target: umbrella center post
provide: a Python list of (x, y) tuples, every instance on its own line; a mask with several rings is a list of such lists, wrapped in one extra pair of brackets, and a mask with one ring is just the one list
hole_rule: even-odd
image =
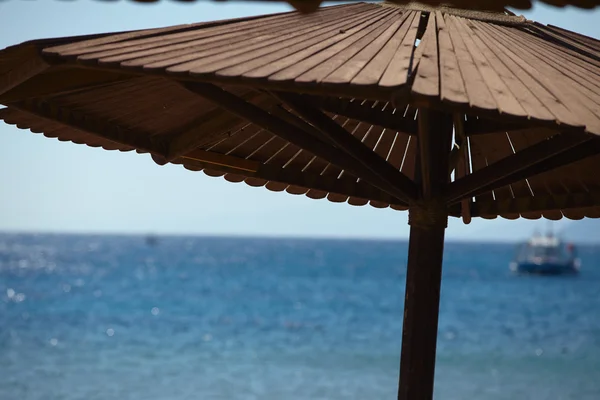
[(433, 399), (433, 394), (436, 348), (443, 254), (445, 230), (445, 224), (425, 225), (423, 220), (430, 222), (433, 214), (438, 222), (445, 221), (443, 211), (438, 209), (437, 213), (429, 209), (420, 209), (410, 208), (409, 215), (411, 226), (406, 281), (400, 373), (400, 387), (398, 399), (402, 400)]
[(401, 356), (398, 400), (431, 400), (433, 396), (440, 293), (445, 232), (448, 218), (448, 210), (443, 197), (444, 190), (449, 181), (449, 156), (451, 147), (453, 123), (451, 115), (427, 109), (420, 109), (418, 115), (419, 129), (418, 136), (419, 150), (417, 160), (415, 179), (421, 191), (419, 200), (410, 206), (409, 211), (410, 232), (405, 294)]

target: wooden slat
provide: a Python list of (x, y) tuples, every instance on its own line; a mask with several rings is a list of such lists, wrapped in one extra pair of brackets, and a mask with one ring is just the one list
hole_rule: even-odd
[[(474, 137), (468, 137), (468, 145), (470, 152), (470, 160), (472, 168), (472, 174), (482, 170), (487, 167), (487, 158), (483, 150), (485, 138), (476, 136)], [(488, 191), (480, 193), (474, 193), (475, 196), (470, 196), (463, 200), (469, 200), (474, 197), (476, 202), (485, 201), (493, 201), (494, 199), (491, 191)], [(492, 216), (482, 215), (483, 218), (496, 218), (496, 216)], [(467, 121), (471, 118), (467, 117)], [(476, 197), (475, 194), (479, 194)], [(472, 176), (468, 175), (465, 177)]]
[[(272, 165), (282, 166), (286, 164), (302, 150), (302, 148), (293, 143), (287, 142), (284, 146), (280, 148), (277, 152), (270, 157), (266, 163)], [(279, 182), (270, 181), (265, 185), (269, 190), (278, 191), (285, 191), (290, 186)]]
[[(358, 123), (355, 127), (350, 133), (355, 140), (362, 143), (364, 141), (372, 127), (371, 125), (362, 123)], [(329, 201), (341, 203), (342, 202), (346, 202), (350, 199), (345, 196), (341, 196), (331, 193), (326, 196)], [(342, 170), (339, 176), (342, 177), (348, 177), (348, 171)], [(358, 177), (353, 177), (354, 179), (358, 179)]]
[[(269, 76), (269, 80), (278, 82), (294, 79), (298, 82), (310, 82), (316, 79), (319, 82), (328, 80), (327, 73), (335, 70), (348, 58), (362, 49), (366, 50), (372, 48), (371, 42), (384, 32), (386, 28), (398, 18), (392, 14), (372, 23), (367, 22), (357, 27), (350, 29), (342, 29), (337, 36), (317, 43), (305, 50), (285, 59), (285, 62), (279, 61), (252, 73), (252, 77)], [(326, 59), (327, 68), (321, 68)]]
[(241, 143), (233, 148), (228, 150), (226, 154), (233, 156), (242, 158), (247, 159), (252, 159), (251, 155), (255, 154), (256, 151), (262, 146), (274, 138), (273, 134), (261, 128), (257, 133), (247, 140)]
[[(500, 161), (509, 155), (513, 155), (512, 146), (506, 134), (502, 134), (500, 135), (488, 136), (478, 143), (485, 148), (484, 152), (486, 156), (486, 160), (488, 164), (488, 168), (493, 167), (494, 163)], [(515, 189), (510, 185), (502, 185), (494, 184), (493, 197), (496, 199), (509, 199), (515, 196)], [(521, 216), (518, 214), (504, 214), (503, 217), (509, 219), (516, 219)]]
[[(394, 135), (393, 142), (387, 156), (387, 162), (391, 165), (396, 169), (399, 170), (412, 179), (412, 176), (407, 173), (406, 170), (401, 169), (404, 159), (405, 154), (408, 146), (410, 137), (404, 134), (396, 132)], [(374, 204), (372, 203), (373, 206), (383, 208), (385, 204), (378, 203)]]
[[(575, 83), (572, 79), (572, 74), (568, 78), (564, 76), (565, 67), (561, 65), (561, 71), (554, 69), (546, 59), (525, 48), (505, 33), (505, 29), (489, 27), (489, 31), (494, 33), (497, 41), (507, 47), (511, 46), (512, 54), (520, 59), (519, 65), (525, 69), (540, 82), (549, 93), (556, 97), (557, 101), (561, 106), (561, 114), (556, 114), (559, 118), (559, 123), (567, 124), (564, 119), (566, 109), (572, 121), (586, 121), (585, 127), (588, 132), (600, 134), (600, 95), (589, 90), (585, 84), (574, 88)], [(526, 38), (522, 38), (520, 42), (526, 42)], [(581, 96), (583, 92), (586, 96)]]
[(541, 104), (550, 111), (556, 120), (562, 125), (574, 128), (585, 128), (585, 124), (582, 124), (560, 99), (560, 92), (556, 90), (549, 77), (539, 73), (535, 68), (524, 61), (514, 50), (511, 45), (500, 40), (495, 35), (496, 31), (492, 30), (488, 25), (474, 21), (471, 23), (477, 27), (480, 35), (486, 38), (499, 57), (501, 57), (504, 63), (521, 82), (528, 87)]
[(303, 117), (310, 122), (333, 141), (338, 146), (343, 149), (360, 163), (370, 170), (390, 186), (390, 193), (404, 201), (408, 202), (412, 199), (416, 199), (416, 190), (413, 182), (371, 151), (366, 148), (345, 130), (326, 116), (317, 110), (303, 103), (299, 97), (286, 93), (278, 93), (278, 96)]
[[(527, 168), (504, 179), (509, 182), (513, 197), (518, 198), (523, 198), (540, 195), (543, 195), (543, 193), (534, 192), (528, 174), (525, 174)], [(546, 140), (551, 136), (540, 138), (537, 132), (533, 135), (523, 132), (512, 132), (504, 134), (511, 143), (517, 153), (543, 141)], [(522, 212), (521, 217), (528, 219), (539, 219), (541, 216), (539, 212)], [(493, 187), (498, 187), (501, 183), (496, 182)], [(539, 187), (535, 189), (540, 189)]]
[(356, 42), (364, 41), (364, 38), (385, 23), (386, 19), (381, 19), (376, 22), (369, 20), (363, 24), (351, 30), (342, 29), (339, 33), (345, 36), (343, 40), (323, 46), (315, 47), (320, 51), (314, 52), (304, 58), (283, 68), (269, 76), (269, 81), (289, 82), (294, 80), (299, 83), (307, 83), (320, 82), (325, 77), (339, 66), (344, 61), (341, 57), (342, 52), (346, 52), (353, 46), (357, 46)]
[[(286, 163), (285, 168), (290, 169), (303, 171), (310, 161), (316, 157), (314, 155), (304, 150), (300, 150), (296, 155)], [(296, 186), (291, 186), (286, 189), (287, 193), (298, 195), (305, 194), (312, 188), (308, 187), (300, 186), (294, 185)]]
[(412, 136), (408, 138), (408, 142), (406, 146), (406, 149), (402, 163), (401, 172), (405, 175), (410, 179), (415, 179), (415, 172), (416, 158), (418, 150), (418, 136)]
[(91, 115), (85, 115), (81, 113), (73, 113), (67, 108), (60, 108), (49, 102), (31, 101), (20, 103), (14, 103), (10, 107), (47, 119), (59, 122), (67, 127), (99, 137), (103, 139), (161, 156), (166, 156), (166, 144), (154, 139), (149, 135), (142, 132), (136, 132), (125, 129), (108, 121), (98, 119)]
[(489, 119), (472, 117), (465, 121), (464, 122), (464, 127), (465, 135), (469, 136), (489, 134), (500, 134), (511, 131), (523, 130), (527, 128), (525, 125), (507, 121), (491, 120)]
[(503, 159), (464, 178), (451, 184), (446, 195), (447, 200), (451, 203), (470, 196), (478, 190), (482, 188), (491, 188), (491, 185), (509, 176), (517, 173), (527, 168), (543, 161), (553, 156), (564, 152), (583, 142), (589, 141), (591, 138), (587, 135), (578, 135), (558, 134), (549, 139), (527, 148)]
[[(534, 169), (543, 170), (538, 168), (548, 164), (555, 157), (551, 157), (543, 162), (525, 169), (521, 171), (517, 174), (506, 178), (510, 182), (514, 197), (521, 198), (532, 196), (543, 196), (548, 194), (546, 185), (537, 181), (527, 170)], [(506, 136), (510, 141), (516, 152), (524, 150), (545, 140), (557, 133), (555, 132), (541, 129), (539, 130), (527, 130), (511, 132), (507, 132)], [(543, 214), (547, 214), (554, 219), (563, 217), (561, 211), (547, 211)], [(533, 212), (531, 213), (523, 213), (522, 216), (529, 219), (536, 219), (540, 218), (539, 212)], [(576, 149), (572, 148), (571, 152)]]
[(236, 147), (249, 140), (263, 130), (259, 127), (251, 123), (247, 123), (232, 133), (230, 136), (224, 137), (214, 143), (208, 144), (205, 146), (200, 147), (200, 149), (220, 153), (226, 154)]
[(301, 83), (322, 82), (326, 80), (328, 76), (341, 66), (350, 58), (367, 46), (382, 32), (384, 31), (387, 25), (397, 18), (394, 14), (388, 15), (376, 21), (368, 21), (363, 24), (352, 29), (342, 29), (340, 38), (334, 38), (321, 42), (317, 46), (318, 52), (312, 51), (306, 58), (299, 60), (297, 64), (290, 63), (280, 72), (276, 73), (269, 77), (269, 81), (278, 81), (278, 82), (295, 80), (295, 82)]
[[(70, 107), (75, 107), (85, 105), (86, 109), (94, 112), (106, 109), (106, 106), (115, 101), (115, 98), (127, 98), (137, 96), (142, 96), (149, 92), (162, 92), (163, 87), (171, 83), (160, 78), (150, 77), (137, 77), (129, 80), (121, 81), (113, 85), (104, 86), (95, 88), (92, 92), (85, 91), (70, 93), (65, 96), (58, 96), (58, 100)], [(90, 97), (93, 97), (94, 102), (90, 102)]]
[[(245, 125), (244, 121), (233, 114), (226, 112), (219, 108), (216, 108), (205, 114), (199, 119), (170, 139), (168, 160), (171, 160), (177, 157), (204, 145), (229, 135), (233, 132)], [(251, 101), (256, 104), (268, 108), (276, 103), (268, 98), (269, 97), (257, 92), (252, 91), (241, 97), (246, 101)]]
[[(111, 44), (95, 48), (87, 48), (80, 60), (96, 60), (103, 65), (114, 64), (120, 64), (126, 67), (140, 67), (150, 65), (155, 69), (162, 62), (162, 66), (171, 65), (169, 59), (182, 62), (190, 60), (189, 56), (196, 54), (200, 56), (214, 53), (220, 47), (231, 49), (252, 41), (264, 40), (268, 35), (289, 33), (289, 27), (294, 26), (298, 30), (313, 26), (325, 19), (332, 21), (336, 18), (347, 17), (346, 13), (333, 13), (329, 11), (308, 18), (292, 14), (284, 15), (266, 16), (259, 21), (253, 20), (241, 21), (232, 26), (225, 25), (206, 29), (193, 29), (178, 33)], [(352, 13), (357, 14), (361, 9), (355, 8)]]
[(294, 126), (274, 117), (257, 107), (253, 106), (217, 87), (208, 84), (188, 83), (182, 84), (191, 91), (200, 95), (264, 128), (320, 157), (327, 159), (345, 169), (352, 171), (369, 182), (394, 196), (398, 189), (388, 187), (388, 183), (370, 170), (358, 163), (341, 151), (307, 135)]
[[(393, 17), (388, 14), (380, 12), (375, 12), (350, 21), (344, 25), (337, 26), (337, 31), (326, 30), (321, 34), (310, 36), (300, 37), (299, 40), (291, 41), (289, 45), (272, 52), (262, 57), (253, 59), (241, 64), (219, 71), (217, 75), (226, 76), (236, 76), (241, 75), (246, 77), (259, 78), (265, 78), (291, 67), (324, 50), (330, 50), (329, 46), (341, 45), (344, 41), (344, 36), (339, 33), (344, 32), (350, 40), (356, 34), (360, 36), (365, 34), (364, 30), (371, 25), (375, 27), (381, 26), (390, 21)], [(343, 21), (333, 21), (329, 25), (338, 24)]]
[(421, 16), (421, 12), (415, 12), (412, 16), (412, 21), (409, 17), (410, 24), (409, 28), (400, 45), (390, 61), (379, 82), (379, 86), (384, 87), (397, 87), (402, 86), (408, 83), (409, 78), (412, 74), (413, 70), (410, 68), (416, 64), (413, 56), (419, 23)]
[(131, 79), (131, 74), (108, 71), (96, 71), (74, 68), (60, 68), (54, 67), (48, 70), (41, 67), (38, 71), (44, 71), (23, 82), (12, 89), (0, 94), (0, 103), (6, 104), (35, 97), (62, 95), (74, 91), (90, 90), (105, 85), (109, 85), (126, 80)]
[(546, 29), (559, 34), (567, 37), (573, 40), (583, 44), (591, 48), (600, 50), (600, 40), (592, 38), (576, 32), (569, 31), (560, 27), (549, 24), (545, 26)]
[(107, 119), (126, 128), (143, 131), (150, 135), (175, 135), (182, 132), (197, 119), (201, 119), (204, 112), (210, 112), (214, 105), (190, 93), (175, 83), (163, 78), (151, 77), (141, 77), (90, 90), (75, 92), (52, 98), (53, 102), (62, 107), (66, 107), (76, 112), (80, 112)]
[[(390, 153), (396, 137), (396, 133), (389, 130), (384, 129), (374, 149), (377, 155), (389, 162), (389, 158), (388, 157)], [(381, 202), (371, 201), (370, 204), (375, 207), (380, 208), (384, 208), (389, 205)], [(399, 169), (398, 167), (395, 168)]]
[(416, 142), (417, 140), (404, 134), (400, 133), (396, 133), (392, 147), (388, 155), (387, 161), (394, 167), (402, 172), (410, 178), (414, 178), (414, 174), (408, 174), (409, 167), (406, 165), (404, 165), (405, 157), (411, 144), (409, 142)]
[(541, 24), (537, 23), (534, 23), (535, 26), (539, 32), (540, 32), (548, 38), (557, 42), (563, 46), (570, 48), (575, 51), (585, 56), (593, 59), (600, 62), (600, 50), (594, 48), (573, 40), (569, 38), (564, 35), (559, 35), (555, 33)]
[[(321, 170), (321, 165), (313, 166), (314, 169), (318, 168), (318, 172), (320, 175), (332, 177), (337, 177), (347, 173), (340, 168), (328, 162)], [(357, 133), (363, 125), (359, 121), (347, 119), (344, 121), (338, 121), (342, 127), (355, 136), (357, 136)], [(327, 192), (319, 191), (312, 189), (307, 192), (307, 196), (311, 198), (318, 199), (327, 198)]]
[[(583, 157), (578, 161), (567, 165), (566, 168), (561, 168), (562, 175), (577, 181), (573, 183), (574, 187), (580, 187), (584, 191), (595, 191), (600, 190), (600, 176), (597, 172), (597, 167), (600, 161), (600, 155), (594, 155), (587, 157)], [(598, 149), (598, 144), (594, 141), (592, 148)], [(570, 181), (565, 183), (565, 185), (572, 183)]]
[(539, 195), (565, 195), (571, 192), (597, 191), (600, 180), (597, 174), (598, 155), (600, 154), (600, 146), (597, 141), (590, 141), (577, 146), (568, 152), (554, 157), (541, 164), (531, 168), (529, 171), (523, 171), (530, 176), (529, 181), (531, 185), (543, 185), (547, 190)]
[[(241, 38), (229, 37), (222, 35), (211, 40), (202, 39), (189, 43), (186, 47), (186, 43), (162, 53), (153, 50), (151, 55), (127, 61), (122, 65), (129, 67), (142, 67), (146, 70), (157, 70), (180, 64), (193, 62), (193, 61), (211, 56), (215, 57), (219, 54), (225, 52), (232, 54), (236, 51), (239, 53), (245, 50), (251, 50), (248, 45), (248, 40), (254, 40), (255, 48), (259, 49), (261, 43), (265, 43), (274, 36), (280, 39), (285, 39), (285, 37), (293, 37), (289, 29), (291, 21), (286, 20), (271, 27), (267, 27), (266, 31), (254, 29), (251, 33), (246, 33), (245, 37)], [(302, 33), (306, 33), (315, 28), (314, 20), (304, 21), (292, 24)], [(341, 22), (346, 21), (348, 17), (342, 16)], [(322, 22), (322, 18), (315, 21)]]
[(279, 106), (271, 108), (270, 113), (293, 125), (311, 135), (314, 137), (322, 137), (321, 133), (313, 126), (308, 123), (285, 107), (281, 104), (277, 104)]
[(353, 50), (354, 54), (351, 53), (346, 55), (347, 59), (342, 65), (324, 79), (323, 82), (328, 83), (341, 83), (352, 82), (359, 72), (365, 68), (368, 64), (384, 46), (389, 39), (393, 37), (394, 34), (401, 25), (403, 21), (396, 21), (388, 26), (388, 24), (384, 25), (380, 31), (374, 31), (372, 37), (365, 37), (366, 41), (366, 46), (362, 47), (357, 46)]
[[(297, 155), (293, 161), (286, 166), (289, 168), (294, 168), (311, 173), (322, 174), (327, 167), (329, 163), (325, 160), (323, 158), (317, 157), (310, 153), (304, 151)], [(311, 188), (290, 188), (287, 190), (293, 189), (296, 193), (301, 191), (307, 194), (311, 191)], [(337, 116), (332, 116), (332, 119), (339, 121), (343, 124), (348, 120), (345, 118)], [(342, 174), (350, 179), (357, 181), (357, 178), (350, 174)], [(334, 174), (329, 176), (335, 176)], [(311, 193), (312, 196), (315, 193)]]
[(188, 160), (201, 162), (213, 165), (213, 168), (225, 167), (229, 170), (245, 174), (255, 174), (260, 168), (262, 164), (258, 162), (230, 155), (221, 154), (202, 150), (194, 150), (181, 157), (184, 163)]
[[(461, 72), (464, 74), (467, 71), (461, 71), (457, 57), (465, 58), (464, 52), (457, 44), (462, 45), (462, 42), (456, 44), (452, 42), (457, 42), (457, 37), (451, 38), (451, 32), (447, 27), (441, 12), (436, 12), (435, 14), (438, 30), (439, 52), (440, 74), (440, 96), (442, 101), (448, 101), (452, 103), (469, 104), (469, 100)], [(463, 65), (468, 61), (462, 60)]]
[(438, 50), (437, 30), (435, 17), (430, 15), (425, 33), (419, 47), (424, 46), (422, 58), (421, 57), (412, 88), (412, 93), (420, 95), (428, 98), (435, 97), (437, 98), (440, 94), (439, 88), (440, 86)]
[(382, 77), (392, 59), (402, 45), (416, 13), (406, 13), (402, 15), (402, 19), (394, 24), (397, 25), (393, 34), (381, 49), (364, 67), (354, 78), (351, 83), (357, 85), (376, 85)]
[(5, 101), (2, 96), (8, 92), (48, 69), (49, 65), (37, 55), (35, 49), (28, 49), (25, 53), (30, 53), (22, 59), (8, 71), (0, 74), (0, 103), (6, 104), (9, 101)]
[(476, 216), (487, 214), (496, 215), (521, 213), (519, 214), (537, 212), (538, 215), (546, 211), (550, 211), (561, 210), (566, 216), (570, 210), (574, 210), (591, 207), (596, 207), (600, 206), (600, 193), (574, 193), (565, 195), (543, 196), (509, 199), (490, 202), (479, 202), (474, 204), (473, 213)]
[[(600, 154), (600, 149), (595, 141), (589, 141), (575, 146), (567, 152), (560, 153), (545, 160), (495, 182), (493, 186), (499, 187), (500, 186), (511, 185), (515, 191), (518, 197), (525, 197), (531, 195), (528, 188), (525, 188), (525, 179), (549, 172), (552, 176), (547, 181), (549, 193), (554, 194), (564, 194), (569, 193), (567, 189), (561, 182), (561, 177), (564, 176), (564, 172), (557, 174), (555, 170), (560, 167), (563, 172), (562, 168), (578, 161)], [(489, 186), (484, 186), (473, 194), (476, 195), (490, 191)]]
[[(410, 136), (407, 141), (405, 150), (400, 171), (410, 179), (415, 179), (415, 173), (418, 148), (418, 143), (417, 136)], [(402, 211), (408, 209), (407, 207), (399, 206), (392, 204), (391, 208)]]
[[(455, 180), (458, 180), (471, 173), (470, 160), (469, 143), (465, 133), (465, 116), (462, 114), (455, 114), (453, 119), (456, 139), (455, 141), (459, 147), (458, 150), (458, 158), (455, 170)], [(465, 224), (469, 224), (472, 218), (471, 211), (472, 199), (468, 198), (461, 201), (459, 214)]]
[(235, 22), (255, 22), (262, 19), (277, 18), (290, 13), (280, 13), (269, 16), (262, 15), (240, 18), (216, 21), (203, 22), (194, 24), (185, 24), (162, 28), (158, 28), (115, 33), (100, 36), (94, 35), (90, 38), (84, 37), (75, 37), (71, 43), (63, 44), (59, 44), (53, 47), (49, 47), (44, 50), (44, 54), (55, 54), (65, 56), (70, 56), (80, 54), (83, 50), (93, 48), (98, 50), (100, 46), (108, 45), (108, 49), (119, 43), (126, 43), (136, 40), (152, 40), (156, 38), (160, 39), (160, 35), (171, 34), (184, 33), (191, 30), (196, 30), (200, 28), (209, 28), (232, 24)]
[[(597, 80), (600, 79), (600, 62), (596, 65), (573, 56), (563, 48), (559, 48), (536, 37), (523, 32), (506, 29), (502, 31), (509, 37), (519, 41), (519, 46), (526, 49), (531, 52), (533, 56), (539, 56), (543, 57), (543, 62), (549, 66), (552, 66), (556, 71), (580, 84), (584, 88), (590, 87), (594, 90), (593, 95), (597, 96), (600, 85)], [(527, 40), (522, 40), (524, 36)]]
[(227, 173), (231, 181), (240, 181), (248, 176), (252, 176), (269, 181), (278, 182), (288, 185), (299, 185), (349, 196), (357, 196), (384, 201), (396, 201), (365, 183), (356, 183), (349, 179), (329, 179), (321, 176), (298, 171), (291, 169), (285, 169), (263, 164), (257, 162), (220, 154), (196, 150), (183, 157), (179, 158), (174, 162), (195, 167), (199, 169), (204, 169), (208, 168), (213, 171), (208, 173), (212, 175)]
[(376, 11), (357, 18), (344, 18), (334, 23), (323, 22), (318, 25), (298, 32), (294, 31), (252, 44), (240, 49), (232, 50), (225, 49), (211, 56), (199, 58), (186, 62), (175, 61), (179, 63), (166, 69), (171, 73), (189, 73), (193, 76), (199, 76), (221, 70), (265, 56), (274, 52), (298, 45), (306, 47), (329, 39), (336, 41), (343, 39), (339, 36), (340, 29), (359, 30), (358, 26), (366, 20), (372, 23), (384, 16), (386, 12)]
[(35, 133), (43, 133), (45, 137), (54, 138), (61, 138), (62, 141), (69, 141), (79, 144), (84, 144), (91, 147), (101, 147), (107, 150), (132, 151), (134, 147), (111, 141), (80, 130), (76, 130), (63, 123), (35, 114), (25, 110), (20, 110), (12, 107), (0, 109), (0, 116), (6, 123), (16, 125), (22, 129), (29, 129)]
[[(384, 133), (384, 129), (379, 127), (371, 126), (362, 141), (361, 141), (363, 145), (371, 151), (380, 156), (380, 153), (374, 151), (375, 147)], [(347, 200), (350, 205), (360, 206), (368, 204), (370, 199), (366, 198), (351, 197)]]
[(391, 105), (384, 110), (378, 108), (366, 107), (362, 105), (360, 101), (348, 101), (344, 99), (312, 96), (306, 96), (306, 101), (313, 104), (325, 111), (334, 113), (389, 129), (402, 132), (411, 135), (417, 134), (417, 124), (415, 120), (411, 118), (405, 118), (399, 114), (394, 114)]
[[(513, 72), (514, 64), (510, 62), (500, 50), (495, 47), (493, 38), (480, 33), (478, 28), (476, 34), (473, 29), (465, 28), (472, 37), (480, 53), (485, 56), (487, 63), (493, 71), (489, 71), (486, 75), (486, 81), (489, 86), (494, 88), (493, 93), (496, 93), (496, 99), (500, 102), (501, 111), (511, 111), (512, 115), (522, 115), (519, 106), (525, 111), (527, 117), (541, 121), (554, 121), (555, 117), (534, 95), (528, 85), (529, 81), (521, 82), (518, 76)], [(486, 61), (480, 60), (480, 65)], [(498, 96), (503, 93), (504, 97)]]
[(497, 110), (497, 105), (477, 65), (465, 44), (463, 38), (458, 29), (456, 29), (456, 25), (460, 25), (463, 21), (455, 19), (448, 25), (455, 28), (449, 30), (450, 35), (460, 70), (461, 75), (465, 78), (465, 87), (468, 99), (468, 103), (471, 107), (475, 107), (482, 110)]
[(500, 112), (515, 116), (519, 116), (524, 117), (528, 115), (519, 102), (511, 92), (507, 84), (492, 65), (499, 61), (496, 57), (464, 21), (460, 20), (455, 17), (450, 16), (446, 18), (455, 38), (463, 41), (464, 47), (463, 51), (466, 58), (466, 52), (472, 59), (472, 61), (481, 76), (480, 84), (484, 85), (489, 91)]

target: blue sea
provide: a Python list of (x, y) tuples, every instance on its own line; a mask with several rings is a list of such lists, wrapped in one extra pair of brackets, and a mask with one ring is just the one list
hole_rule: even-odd
[[(407, 252), (407, 242), (246, 238), (159, 237), (156, 246), (148, 246), (143, 236), (0, 235), (0, 400), (65, 400), (284, 399), (396, 399)], [(581, 247), (582, 273), (576, 277), (531, 277), (511, 275), (507, 265), (513, 253), (512, 245), (451, 243), (446, 246), (441, 299), (435, 399), (553, 399), (600, 400), (600, 247)]]

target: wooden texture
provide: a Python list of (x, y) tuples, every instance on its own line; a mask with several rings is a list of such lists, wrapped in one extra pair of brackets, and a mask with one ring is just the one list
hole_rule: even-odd
[(320, 130), (323, 134), (331, 139), (336, 146), (342, 149), (355, 158), (357, 162), (362, 164), (378, 176), (392, 188), (393, 188), (391, 193), (407, 202), (407, 203), (416, 199), (416, 189), (414, 183), (404, 175), (371, 150), (367, 149), (358, 142), (354, 137), (324, 114), (307, 105), (300, 99), (293, 95), (289, 94), (280, 93), (277, 95), (300, 115)]
[(7, 90), (0, 94), (0, 102), (9, 103), (50, 95), (55, 96), (79, 91), (92, 90), (99, 87), (106, 86), (136, 77), (132, 74), (109, 71), (97, 71), (93, 73), (89, 71), (77, 68), (65, 68), (57, 67), (49, 68), (45, 63), (37, 66), (42, 69), (34, 69), (35, 73), (22, 80), (18, 87), (12, 90)]
[(25, 44), (18, 48), (8, 48), (2, 51), (3, 54), (0, 57), (0, 100), (4, 103), (3, 97), (8, 92), (26, 82), (37, 75), (47, 70), (49, 66), (37, 53), (36, 49), (30, 45)]
[(305, 96), (303, 101), (313, 104), (325, 111), (337, 114), (396, 131), (399, 131), (411, 135), (416, 135), (418, 127), (416, 121), (412, 118), (403, 117), (404, 115), (396, 112), (395, 108), (388, 102), (379, 103), (375, 106), (370, 106), (364, 103), (359, 99), (347, 99), (327, 97)]
[[(454, 114), (454, 125), (456, 140), (455, 140), (457, 156), (456, 154), (455, 180), (459, 180), (471, 173), (469, 145), (465, 130), (465, 117), (461, 114)], [(465, 224), (470, 224), (472, 217), (471, 210), (472, 198), (468, 198), (461, 201), (461, 206), (460, 215)]]
[[(515, 123), (552, 125), (600, 134), (600, 118), (595, 111), (600, 91), (597, 82), (600, 66), (592, 57), (598, 50), (592, 38), (583, 39), (545, 27), (546, 41), (532, 34), (532, 29), (542, 29), (523, 18), (497, 12), (467, 11), (448, 7), (434, 8), (412, 4), (407, 7), (360, 3), (323, 8), (309, 15), (290, 13), (184, 26), (178, 28), (150, 30), (139, 33), (118, 34), (44, 47), (42, 53), (48, 61), (140, 74), (153, 73), (176, 79), (247, 85), (262, 89), (311, 93), (387, 101), (391, 98), (442, 103), (462, 111), (466, 108), (489, 115), (504, 115), (512, 118)], [(419, 25), (423, 18), (428, 20), (421, 43), (415, 48)], [(561, 64), (565, 74), (560, 75)]]
[[(474, 1), (469, 10), (426, 3), (395, 4), (387, 3), (354, 3), (320, 8), (309, 15), (293, 12), (134, 31), (32, 41), (0, 50), (0, 103), (6, 106), (0, 113), (6, 122), (58, 139), (103, 148), (152, 154), (153, 160), (161, 165), (171, 162), (208, 175), (317, 199), (405, 211), (414, 198), (410, 188), (429, 163), (414, 168), (419, 157), (418, 108), (443, 110), (461, 118), (453, 123), (464, 135), (457, 140), (451, 163), (454, 172), (450, 190), (463, 192), (449, 201), (461, 203), (452, 213), (468, 222), (471, 208), (484, 218), (577, 218), (597, 215), (600, 204), (580, 209), (524, 210), (531, 199), (591, 192), (600, 186), (600, 177), (595, 174), (600, 158), (591, 148), (567, 145), (544, 158), (528, 158), (553, 135), (594, 137), (600, 134), (600, 41), (553, 26), (546, 26), (500, 10), (483, 10)], [(205, 83), (228, 93), (233, 99), (251, 107), (252, 113), (239, 114), (188, 89)], [(259, 173), (208, 162), (223, 156), (259, 163), (267, 171), (285, 170), (285, 175)], [(270, 93), (293, 94), (318, 120), (281, 102)], [(500, 208), (474, 206), (518, 199), (519, 207), (495, 215), (492, 211)], [(188, 156), (199, 152), (212, 153), (200, 161)], [(370, 190), (346, 189), (363, 185)], [(264, 125), (276, 121), (276, 127)], [(329, 191), (323, 182), (333, 185)]]
[(201, 150), (196, 150), (174, 162), (203, 169), (208, 168), (214, 171), (225, 174), (229, 173), (240, 174), (262, 180), (281, 183), (286, 185), (313, 187), (323, 190), (327, 190), (340, 195), (351, 196), (360, 196), (368, 198), (377, 197), (384, 201), (398, 201), (386, 195), (366, 183), (357, 183), (350, 179), (327, 179), (318, 175), (262, 164), (258, 162)]
[(187, 88), (203, 97), (207, 98), (224, 108), (272, 132), (294, 144), (309, 151), (314, 154), (329, 160), (340, 167), (350, 170), (393, 196), (399, 195), (402, 200), (410, 199), (407, 194), (390, 185), (376, 173), (371, 168), (356, 162), (352, 157), (334, 147), (329, 146), (325, 143), (290, 124), (273, 117), (252, 104), (246, 102), (217, 87), (205, 84), (186, 84)]
[(404, 321), (403, 326), (399, 391), (397, 400), (429, 400), (433, 399), (434, 376), (440, 293), (445, 230), (443, 226), (430, 229), (411, 226), (410, 230), (405, 294)]
[(399, 389), (398, 400), (431, 400), (433, 396), (437, 334), (444, 240), (444, 236), (447, 220), (447, 210), (441, 198), (449, 179), (448, 164), (453, 123), (451, 115), (420, 109), (419, 114), (419, 158), (420, 172), (417, 176), (417, 182), (421, 184), (423, 202), (412, 206), (409, 210), (410, 236), (406, 285)]
[(503, 158), (497, 162), (452, 184), (448, 189), (447, 198), (449, 202), (457, 201), (470, 196), (475, 192), (483, 187), (488, 187), (498, 181), (531, 166), (539, 163), (555, 155), (562, 153), (579, 144), (592, 139), (584, 135), (566, 135), (562, 134), (553, 137), (528, 148), (511, 156)]
[[(583, 210), (584, 215), (592, 208), (597, 206), (600, 199), (600, 192), (582, 192), (561, 195), (529, 197), (509, 199), (505, 199), (491, 202), (483, 202), (475, 204), (473, 208), (473, 215), (478, 216), (484, 214), (492, 214), (525, 213), (537, 212), (541, 216), (544, 211), (561, 210), (566, 216), (572, 210)], [(582, 219), (578, 217), (569, 219)]]

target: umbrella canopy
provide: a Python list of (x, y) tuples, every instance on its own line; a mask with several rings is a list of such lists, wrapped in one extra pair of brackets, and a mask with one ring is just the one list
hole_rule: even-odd
[[(415, 196), (414, 170), (417, 153), (418, 109), (423, 106), (451, 111), (457, 128), (453, 156), (455, 175), (446, 195), (451, 216), (474, 217), (580, 218), (600, 215), (598, 192), (599, 178), (593, 171), (598, 162), (589, 144), (581, 144), (566, 156), (562, 153), (600, 133), (598, 110), (600, 94), (600, 45), (594, 39), (504, 13), (475, 12), (444, 7), (433, 10), (422, 5), (355, 4), (326, 8), (307, 16), (289, 13), (114, 34), (33, 41), (5, 49), (0, 54), (0, 102), (8, 107), (0, 112), (4, 121), (64, 140), (107, 148), (151, 153), (158, 162), (171, 162), (227, 179), (316, 198), (404, 210)], [(360, 163), (329, 135), (356, 145), (366, 159)], [(369, 167), (372, 157), (378, 167)]]
[(0, 51), (0, 116), (5, 122), (62, 140), (115, 150), (149, 153), (157, 164), (173, 163), (232, 181), (337, 202), (409, 211), (410, 238), (399, 398), (428, 399), (432, 394), (444, 233), (448, 216), (459, 217), (467, 223), (474, 217), (574, 219), (600, 216), (600, 98), (600, 41), (576, 33), (530, 21), (506, 11), (496, 12), (419, 4), (355, 3), (323, 8), (310, 14), (289, 13), (137, 31), (31, 41)]

